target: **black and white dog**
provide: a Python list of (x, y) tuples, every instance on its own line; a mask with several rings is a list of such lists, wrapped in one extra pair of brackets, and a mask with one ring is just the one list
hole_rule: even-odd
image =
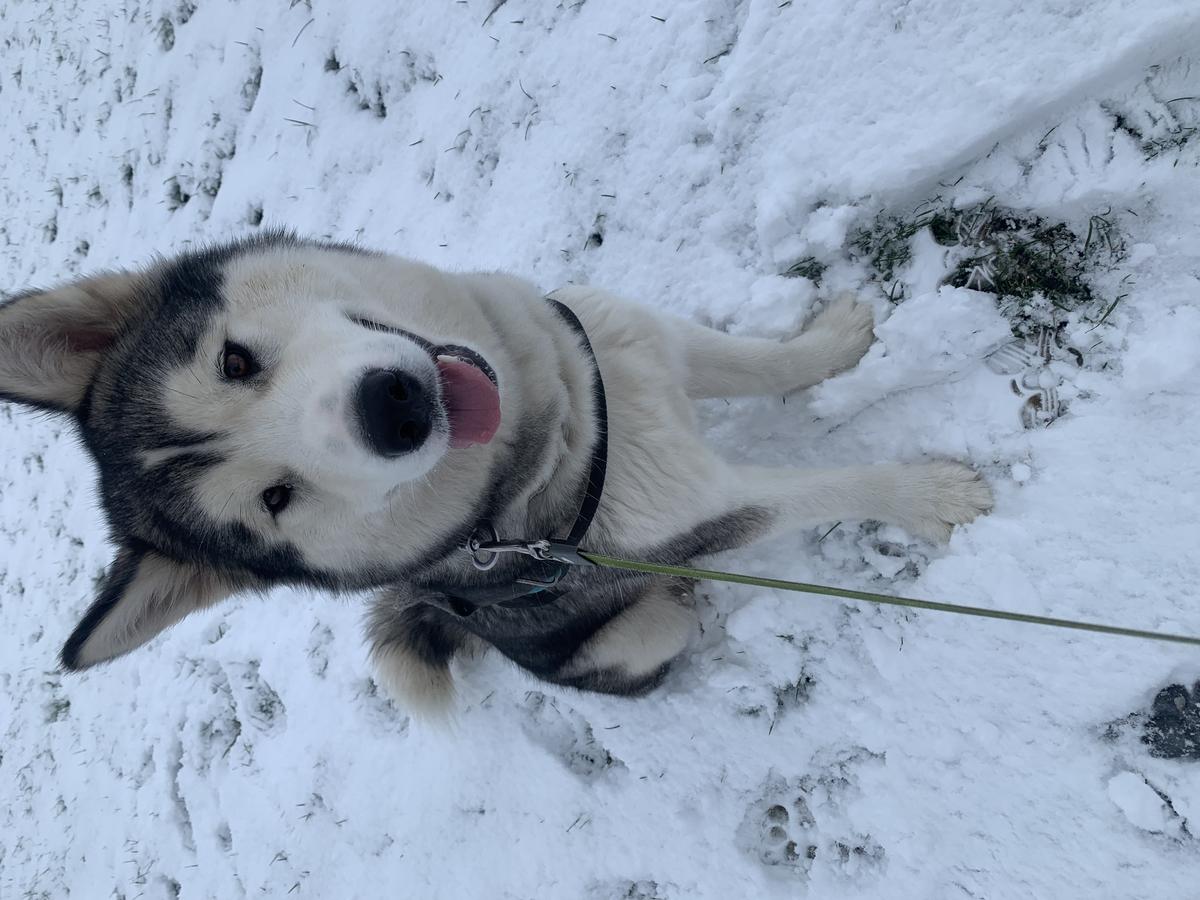
[(871, 311), (847, 298), (830, 304), (799, 337), (787, 342), (734, 337), (585, 288), (565, 288), (548, 299), (524, 281), (500, 274), (448, 274), (411, 261), (279, 233), (189, 253), (136, 272), (97, 275), (52, 290), (24, 292), (0, 306), (0, 398), (72, 416), (99, 467), (101, 496), (118, 552), (101, 592), (63, 648), (62, 665), (79, 670), (129, 652), (192, 612), (238, 592), (294, 583), (334, 590), (378, 589), (367, 631), (382, 682), (412, 709), (444, 708), (453, 693), (449, 664), (458, 650), (481, 641), (544, 680), (584, 689), (636, 695), (656, 685), (696, 628), (686, 584), (576, 565), (537, 602), (483, 602), (555, 566), (513, 553), (482, 572), (462, 547), (483, 522), (505, 537), (536, 538), (567, 533), (584, 503), (603, 420), (596, 404), (607, 397), (607, 480), (585, 542), (589, 550), (673, 564), (736, 547), (775, 531), (847, 519), (880, 519), (936, 541), (990, 507), (990, 491), (973, 470), (948, 462), (804, 471), (731, 465), (700, 443), (691, 399), (795, 392), (854, 365), (872, 342)]

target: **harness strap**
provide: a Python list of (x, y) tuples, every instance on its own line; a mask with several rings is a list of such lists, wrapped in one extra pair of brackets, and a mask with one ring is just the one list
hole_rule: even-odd
[(585, 537), (600, 504), (606, 477), (608, 449), (608, 423), (606, 394), (599, 366), (589, 339), (583, 325), (573, 311), (559, 301), (549, 301), (577, 334), (592, 363), (593, 373), (592, 389), (595, 414), (596, 440), (593, 450), (591, 464), (583, 501), (571, 530), (566, 538), (551, 542), (566, 545), (576, 550)]
[[(576, 335), (591, 361), (593, 370), (592, 389), (596, 435), (588, 476), (580, 509), (566, 538), (528, 541), (501, 541), (494, 527), (488, 522), (479, 523), (465, 546), (478, 569), (487, 570), (496, 564), (501, 553), (516, 552), (527, 555), (538, 561), (537, 572), (528, 571), (506, 584), (477, 587), (459, 586), (445, 592), (449, 610), (465, 618), (481, 608), (499, 605), (511, 609), (535, 608), (552, 603), (566, 592), (556, 586), (573, 565), (591, 565), (578, 552), (599, 507), (606, 477), (608, 449), (608, 423), (606, 394), (600, 369), (585, 329), (573, 310), (552, 298), (549, 302)], [(553, 568), (547, 568), (545, 563), (553, 563)]]

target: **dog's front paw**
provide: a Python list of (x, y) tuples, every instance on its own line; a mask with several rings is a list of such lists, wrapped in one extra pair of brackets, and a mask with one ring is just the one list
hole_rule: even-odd
[(954, 526), (968, 523), (993, 507), (993, 497), (990, 488), (978, 472), (962, 464), (951, 462), (937, 462), (923, 465), (905, 467), (904, 483), (900, 487), (900, 519), (897, 523), (915, 535), (936, 542), (947, 542)]
[(796, 341), (803, 343), (803, 352), (809, 355), (810, 363), (819, 361), (820, 377), (811, 379), (813, 383), (851, 368), (863, 357), (874, 340), (874, 315), (871, 306), (858, 302), (851, 294), (844, 294), (829, 304), (815, 318)]

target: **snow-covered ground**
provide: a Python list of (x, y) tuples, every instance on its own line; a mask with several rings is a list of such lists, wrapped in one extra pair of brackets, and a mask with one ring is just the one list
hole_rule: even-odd
[[(722, 452), (767, 463), (818, 464), (943, 456), (970, 459), (995, 485), (997, 509), (938, 548), (869, 524), (817, 530), (717, 560), (725, 568), (1163, 630), (1200, 632), (1200, 418), (1200, 9), (1194, 0), (765, 0), (678, 2), (218, 0), (10, 0), (0, 9), (0, 288), (8, 291), (273, 224), (373, 245), (455, 268), (505, 268), (546, 286), (588, 280), (739, 333), (792, 334), (821, 297), (854, 288), (876, 304), (881, 342), (853, 371), (803, 397), (706, 405), (706, 431)], [(724, 587), (704, 590), (705, 637), (654, 696), (633, 702), (548, 689), (490, 656), (460, 666), (461, 711), (451, 733), (414, 723), (380, 693), (365, 662), (357, 602), (286, 592), (198, 617), (132, 657), (81, 677), (58, 674), (54, 655), (87, 603), (108, 556), (89, 465), (63, 423), (0, 407), (0, 898), (234, 898), (242, 896), (516, 898), (1180, 898), (1200, 895), (1200, 762), (1154, 758), (1140, 739), (1141, 719), (1160, 687), (1200, 677), (1195, 649)], [(970, 208), (985, 201), (1125, 241), (1126, 252), (1094, 270), (1097, 304), (1070, 314), (1046, 365), (1026, 342), (1001, 351), (1009, 326), (989, 295), (939, 286), (955, 254), (919, 231), (911, 259), (886, 279), (853, 242), (880, 214), (911, 218), (920, 203)]]

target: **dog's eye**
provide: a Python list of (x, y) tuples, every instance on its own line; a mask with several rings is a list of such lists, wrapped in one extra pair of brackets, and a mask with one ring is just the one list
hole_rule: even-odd
[(246, 348), (231, 342), (225, 342), (222, 360), (222, 373), (229, 380), (242, 380), (250, 377), (258, 372), (259, 368), (250, 352)]
[(276, 516), (284, 510), (289, 504), (293, 490), (292, 485), (280, 484), (271, 487), (263, 491), (261, 496), (265, 508), (272, 516)]

